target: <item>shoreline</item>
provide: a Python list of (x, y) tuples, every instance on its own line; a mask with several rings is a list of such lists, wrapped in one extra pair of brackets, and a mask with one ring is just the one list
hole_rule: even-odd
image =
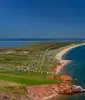
[[(55, 56), (55, 59), (58, 59), (60, 63), (60, 64), (56, 66), (56, 71), (55, 71), (57, 75), (63, 67), (69, 63), (70, 63), (70, 60), (62, 60), (62, 57), (65, 53), (74, 48), (85, 44), (85, 43), (83, 43), (81, 44), (76, 45), (69, 47), (67, 47), (67, 48), (63, 50)], [(58, 90), (58, 86), (56, 85), (57, 86), (53, 85), (53, 87), (49, 86), (44, 87), (43, 85), (41, 88), (40, 87), (40, 85), (38, 91), (37, 90), (37, 94), (39, 90), (40, 89), (41, 92), (41, 90), (44, 91), (46, 93), (47, 92), (46, 89), (47, 87), (48, 90), (52, 92), (53, 88), (57, 87), (56, 88), (56, 90)], [(57, 99), (59, 95), (57, 91), (56, 93), (54, 93), (50, 95), (46, 96), (46, 95), (41, 99), (43, 100), (48, 100), (53, 98), (56, 97), (56, 99)], [(33, 90), (36, 90), (36, 88), (33, 88)], [(37, 98), (37, 100), (41, 100), (39, 99)], [(52, 88), (52, 90), (49, 90), (50, 89)], [(37, 95), (38, 97), (39, 94)], [(29, 90), (28, 88), (27, 90)], [(51, 88), (48, 88), (49, 87)], [(54, 91), (55, 91), (55, 90), (54, 89)], [(41, 95), (42, 94), (40, 94), (40, 95)], [(36, 100), (36, 99), (35, 98), (35, 100)]]
[[(59, 60), (60, 64), (61, 65), (57, 65), (56, 68), (56, 74), (60, 74), (59, 73), (63, 67), (71, 62), (70, 60), (62, 60), (62, 56), (70, 50), (79, 46), (85, 45), (85, 43), (81, 43), (83, 44), (74, 45), (70, 47), (68, 47), (60, 52), (55, 56), (55, 59)], [(56, 96), (56, 99), (58, 95), (59, 97), (59, 94), (57, 93), (52, 95), (51, 95), (47, 97), (45, 97), (41, 100), (47, 100), (52, 98)]]
[(85, 45), (85, 43), (81, 43), (83, 44), (78, 44), (68, 47), (60, 52), (55, 56), (55, 60), (56, 59), (60, 61), (62, 60), (62, 56), (68, 52), (68, 51), (72, 49), (80, 46)]
[(56, 68), (56, 73), (58, 74), (62, 68), (66, 65), (72, 61), (68, 60), (62, 60), (62, 56), (72, 49), (80, 46), (85, 45), (85, 43), (81, 43), (83, 44), (72, 45), (74, 46), (68, 47), (67, 48), (63, 50), (55, 56), (55, 59), (59, 60), (60, 64), (61, 65), (57, 65)]
[(59, 73), (63, 67), (70, 63), (72, 61), (68, 60), (61, 60), (60, 63), (62, 65), (57, 65), (56, 68), (56, 74), (60, 74)]

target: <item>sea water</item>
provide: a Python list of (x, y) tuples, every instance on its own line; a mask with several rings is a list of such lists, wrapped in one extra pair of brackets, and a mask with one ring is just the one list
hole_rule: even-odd
[(28, 42), (24, 41), (0, 41), (0, 48), (6, 48), (11, 47), (9, 48), (13, 47), (16, 47), (28, 45)]
[[(63, 74), (65, 74), (71, 76), (74, 80), (72, 83), (75, 85), (79, 85), (83, 87), (85, 90), (85, 45), (84, 45), (74, 48), (68, 52), (63, 56), (63, 59), (68, 60), (70, 60), (72, 62), (70, 63), (64, 67), (62, 68), (60, 73)], [(83, 94), (78, 94), (70, 96), (60, 96), (62, 97), (57, 100), (85, 100), (85, 93), (81, 93)]]

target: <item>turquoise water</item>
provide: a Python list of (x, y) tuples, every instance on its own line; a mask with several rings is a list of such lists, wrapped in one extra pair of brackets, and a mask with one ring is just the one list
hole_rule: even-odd
[[(62, 69), (60, 73), (62, 74), (66, 74), (67, 75), (72, 76), (73, 79), (78, 79), (75, 81), (73, 81), (73, 84), (77, 85), (81, 85), (84, 89), (85, 87), (85, 45), (81, 46), (80, 46), (73, 49), (66, 53), (63, 57), (63, 59), (70, 60), (71, 60), (71, 63), (70, 63), (63, 68)], [(77, 94), (72, 96), (64, 96), (60, 97), (63, 98), (58, 100), (85, 100), (85, 93), (81, 94)]]

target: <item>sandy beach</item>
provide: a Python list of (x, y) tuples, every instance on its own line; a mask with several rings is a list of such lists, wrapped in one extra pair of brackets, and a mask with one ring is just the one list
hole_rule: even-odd
[(76, 45), (74, 43), (74, 45), (63, 50), (55, 56), (55, 59), (62, 60), (62, 56), (67, 52), (72, 49), (79, 46), (85, 45), (85, 43), (80, 44)]
[(63, 67), (69, 63), (70, 63), (70, 60), (61, 60), (60, 63), (62, 65), (58, 65), (55, 67), (57, 67), (56, 71), (57, 75)]
[[(62, 56), (70, 50), (76, 47), (80, 46), (85, 45), (85, 43), (81, 43), (83, 44), (74, 45), (63, 50), (55, 56), (55, 59), (58, 59), (60, 61), (60, 65), (57, 65), (56, 68), (56, 73), (58, 74), (63, 67), (69, 63), (70, 63), (70, 60), (62, 60)], [(52, 100), (53, 96), (54, 97), (58, 98), (56, 97), (60, 95), (57, 94), (54, 94), (48, 97), (46, 97), (42, 100), (50, 100), (48, 99)]]
[(55, 56), (55, 59), (59, 60), (61, 65), (57, 65), (56, 68), (57, 66), (56, 73), (59, 73), (62, 68), (63, 67), (69, 63), (70, 63), (70, 60), (62, 60), (62, 56), (70, 50), (79, 46), (85, 45), (85, 43), (81, 43), (83, 44), (74, 45), (63, 50)]

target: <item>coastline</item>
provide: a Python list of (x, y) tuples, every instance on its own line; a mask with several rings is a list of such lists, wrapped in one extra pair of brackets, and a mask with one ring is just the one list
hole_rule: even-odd
[(60, 74), (59, 73), (63, 67), (71, 62), (70, 60), (61, 60), (60, 63), (62, 65), (57, 65), (56, 68), (56, 74)]
[[(55, 59), (59, 60), (60, 64), (56, 66), (56, 74), (60, 74), (59, 73), (63, 67), (71, 62), (70, 60), (62, 60), (62, 56), (70, 50), (79, 46), (85, 45), (85, 43), (81, 43), (83, 44), (74, 45), (70, 47), (67, 47), (67, 48), (63, 50), (55, 56)], [(56, 96), (56, 99), (58, 95), (59, 97), (59, 94), (57, 93), (52, 95), (51, 95), (47, 97), (44, 97), (43, 100), (48, 100)]]
[[(54, 98), (55, 97), (57, 100), (58, 96), (60, 95), (58, 94), (57, 90), (58, 91), (58, 86), (57, 85), (54, 85), (51, 87), (51, 85), (49, 85), (47, 86), (47, 85), (40, 86), (37, 88), (36, 86), (35, 87), (32, 87), (32, 89), (30, 89), (29, 86), (27, 90), (29, 90), (29, 89), (35, 91), (35, 94), (37, 94), (38, 93), (37, 97), (36, 97), (37, 99), (34, 100), (40, 100), (39, 98), (40, 98), (40, 96), (42, 97), (41, 93), (40, 96), (38, 97), (39, 94), (38, 91), (44, 91), (43, 94), (44, 97), (42, 98), (42, 100), (49, 100), (50, 99), (50, 100), (53, 100), (52, 98)], [(55, 59), (58, 59), (60, 63), (59, 65), (56, 66), (56, 71), (55, 71), (57, 75), (64, 66), (67, 65), (68, 63), (70, 63), (70, 60), (62, 60), (62, 56), (70, 50), (76, 47), (81, 46), (81, 45), (84, 45), (85, 43), (80, 44), (68, 47), (66, 49), (62, 50), (60, 53), (57, 54), (55, 57)], [(46, 95), (44, 95), (45, 93), (47, 94), (47, 93), (49, 94), (48, 92), (50, 92), (50, 95), (48, 95), (46, 96)], [(56, 88), (57, 91), (53, 90), (53, 88)], [(36, 93), (36, 91), (38, 92)], [(55, 91), (55, 93), (53, 91)], [(52, 91), (50, 92), (50, 91)], [(65, 84), (64, 84), (65, 85)], [(47, 91), (48, 90), (48, 91)], [(29, 91), (28, 91), (29, 92)], [(52, 92), (52, 93), (51, 93)]]
[(85, 45), (85, 43), (80, 44), (74, 45), (63, 50), (55, 56), (55, 59), (59, 60), (60, 64), (61, 65), (57, 65), (56, 68), (56, 73), (58, 74), (62, 68), (66, 65), (72, 61), (68, 60), (62, 60), (62, 56), (68, 52), (68, 51), (72, 49), (80, 46)]
[(83, 44), (79, 44), (68, 47), (67, 48), (63, 50), (55, 56), (55, 60), (56, 59), (60, 61), (62, 60), (62, 56), (70, 50), (77, 47), (84, 45), (85, 45), (85, 43), (81, 43)]

